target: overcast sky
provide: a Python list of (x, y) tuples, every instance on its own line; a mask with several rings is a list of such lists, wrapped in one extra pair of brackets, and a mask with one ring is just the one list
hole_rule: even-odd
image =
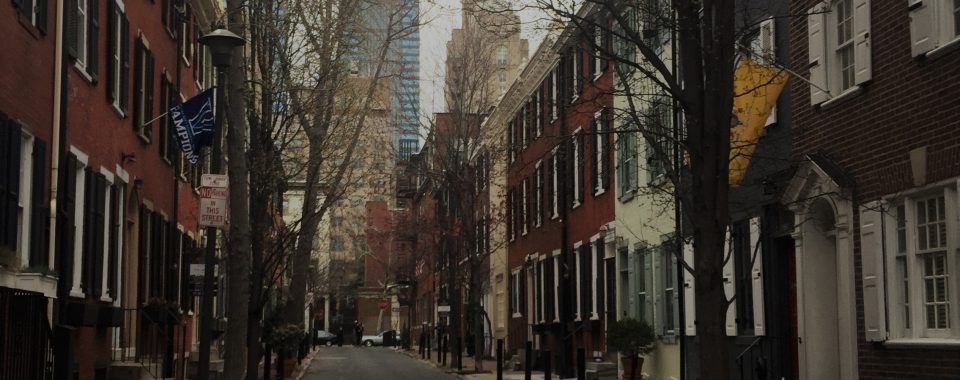
[[(421, 19), (428, 22), (420, 31), (421, 45), (420, 57), (421, 99), (421, 113), (426, 116), (444, 110), (443, 88), (444, 78), (444, 63), (446, 56), (446, 42), (449, 41), (452, 29), (461, 27), (461, 0), (420, 0)], [(537, 21), (544, 15), (537, 10), (525, 10), (519, 13), (523, 23), (521, 35), (529, 41), (529, 52), (533, 54), (543, 37), (542, 28)]]

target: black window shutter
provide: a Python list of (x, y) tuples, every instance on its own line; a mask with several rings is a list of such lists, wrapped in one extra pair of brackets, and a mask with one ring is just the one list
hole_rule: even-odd
[(605, 276), (604, 257), (604, 241), (602, 238), (596, 242), (597, 256), (595, 260), (596, 270), (595, 285), (596, 293), (597, 313), (598, 317), (602, 319), (605, 308), (604, 280)]
[(593, 193), (598, 186), (598, 172), (599, 164), (597, 154), (599, 147), (598, 143), (600, 128), (599, 120), (595, 118), (591, 121), (591, 126), (593, 134), (589, 137), (590, 145), (590, 168), (592, 172), (590, 176), (591, 180), (591, 193)]
[(36, 10), (37, 14), (36, 19), (36, 26), (41, 33), (46, 34), (47, 30), (48, 14), (48, 0), (36, 0)]
[(63, 203), (58, 210), (58, 238), (61, 243), (58, 252), (62, 252), (61, 257), (65, 258), (64, 263), (59, 263), (61, 279), (69, 284), (73, 283), (73, 267), (78, 264), (74, 262), (74, 252), (76, 244), (75, 237), (76, 227), (75, 223), (76, 207), (77, 174), (78, 162), (75, 156), (71, 154), (65, 160), (63, 176), (63, 185), (60, 190), (60, 195)]
[(116, 33), (117, 27), (116, 6), (113, 0), (107, 0), (106, 24), (106, 47), (105, 51), (106, 71), (106, 89), (105, 93), (107, 97), (107, 102), (112, 103), (119, 95), (115, 93), (115, 82), (114, 73), (117, 69), (118, 64), (115, 60), (117, 40), (119, 37)]
[[(147, 56), (146, 75), (146, 96), (145, 115), (144, 122), (149, 122), (153, 117), (154, 89), (154, 67), (155, 61), (153, 55), (148, 52)], [(148, 139), (152, 137), (152, 131), (153, 123), (144, 126), (144, 133)]]
[(87, 72), (91, 77), (95, 84), (98, 79), (98, 72), (99, 66), (98, 62), (99, 52), (98, 48), (100, 23), (99, 22), (99, 1), (93, 0), (88, 2), (88, 22), (87, 48), (88, 50), (86, 68)]
[(170, 0), (163, 0), (161, 4), (161, 17), (162, 25), (167, 26), (170, 21), (169, 18), (169, 4)]
[(129, 21), (125, 15), (122, 15), (122, 23), (120, 26), (121, 37), (120, 35), (120, 73), (119, 104), (122, 111), (126, 112), (128, 109), (130, 64), (129, 63), (129, 40), (130, 30)]
[(134, 78), (133, 86), (134, 90), (133, 95), (133, 127), (135, 132), (139, 132), (141, 127), (140, 122), (143, 118), (144, 111), (141, 106), (142, 89), (144, 88), (142, 75), (144, 63), (143, 60), (143, 54), (144, 48), (141, 40), (138, 38), (135, 43), (134, 56), (134, 65), (133, 74)]
[[(610, 143), (611, 137), (617, 135), (612, 133), (606, 133), (601, 136), (603, 154), (601, 158), (601, 162), (603, 173), (601, 180), (604, 189), (610, 189), (610, 185), (612, 169), (612, 162), (613, 157)], [(602, 114), (602, 118), (597, 125), (601, 125), (604, 132), (613, 132), (613, 119), (611, 110), (605, 108)]]
[(49, 214), (44, 197), (45, 191), (44, 187), (46, 175), (46, 145), (44, 141), (35, 137), (33, 146), (32, 159), (32, 194), (31, 217), (30, 266), (48, 266), (48, 238)]
[(4, 127), (0, 128), (1, 139), (6, 141), (5, 145), (3, 161), (0, 165), (4, 167), (0, 173), (3, 188), (0, 197), (4, 197), (0, 204), (0, 219), (3, 223), (0, 233), (0, 245), (5, 246), (12, 251), (16, 251), (18, 238), (17, 233), (17, 220), (19, 208), (20, 171), (21, 141), (21, 132), (19, 123), (9, 118)]
[(107, 241), (108, 247), (108, 257), (107, 261), (108, 265), (107, 276), (107, 292), (111, 298), (116, 299), (118, 286), (118, 276), (117, 269), (119, 254), (118, 250), (119, 238), (118, 232), (120, 228), (119, 211), (124, 203), (120, 196), (120, 183), (110, 185), (110, 196), (108, 232), (109, 237)]
[(104, 252), (106, 242), (104, 236), (108, 225), (106, 215), (106, 200), (107, 182), (105, 176), (101, 174), (95, 175), (96, 181), (94, 209), (94, 238), (93, 265), (91, 269), (93, 282), (92, 284), (93, 296), (99, 298), (103, 293), (103, 276)]

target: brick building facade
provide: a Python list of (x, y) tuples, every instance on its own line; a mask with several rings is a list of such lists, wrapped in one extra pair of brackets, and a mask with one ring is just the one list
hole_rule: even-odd
[[(952, 378), (960, 371), (960, 359), (955, 350), (960, 341), (958, 261), (956, 252), (960, 231), (957, 221), (960, 136), (955, 115), (960, 107), (960, 54), (952, 48), (957, 45), (960, 26), (957, 4), (951, 1), (895, 2), (847, 0), (829, 2), (793, 1), (790, 13), (810, 15), (791, 20), (791, 67), (809, 67), (810, 85), (793, 85), (795, 159), (801, 162), (783, 200), (796, 214), (798, 314), (799, 378), (861, 378), (865, 379)], [(827, 307), (818, 311), (836, 317), (830, 325), (820, 325), (811, 307)], [(816, 288), (824, 278), (837, 286), (836, 293)], [(822, 249), (830, 253), (826, 258), (815, 251)], [(826, 276), (836, 273), (836, 282)]]

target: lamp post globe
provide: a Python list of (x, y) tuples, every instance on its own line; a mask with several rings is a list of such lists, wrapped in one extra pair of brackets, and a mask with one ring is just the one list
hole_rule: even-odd
[(245, 39), (226, 29), (220, 28), (200, 37), (198, 40), (199, 43), (210, 48), (213, 65), (219, 68), (225, 68), (230, 66), (234, 48), (241, 46), (245, 44)]

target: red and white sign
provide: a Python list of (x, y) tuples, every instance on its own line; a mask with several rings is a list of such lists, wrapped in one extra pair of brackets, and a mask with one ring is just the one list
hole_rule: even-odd
[(378, 305), (381, 310), (386, 310), (389, 306), (388, 300), (386, 299), (381, 299), (378, 301)]
[(220, 228), (226, 226), (227, 216), (227, 200), (229, 196), (228, 179), (227, 175), (203, 174), (201, 178), (199, 213), (199, 223), (201, 227), (213, 227)]

